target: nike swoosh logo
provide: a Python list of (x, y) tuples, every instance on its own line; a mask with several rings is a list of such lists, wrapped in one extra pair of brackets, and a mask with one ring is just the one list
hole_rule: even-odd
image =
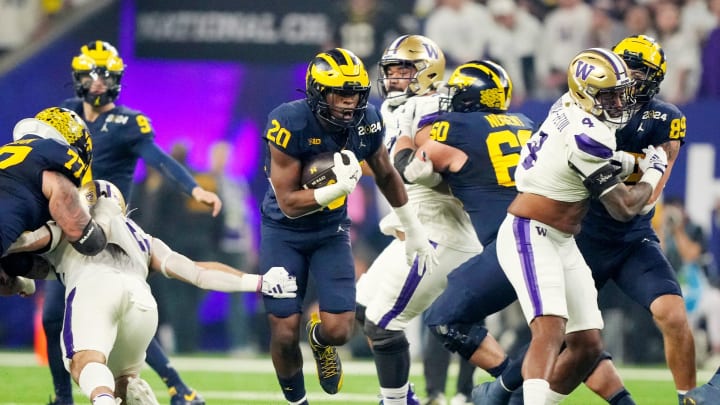
[(187, 401), (193, 401), (196, 397), (197, 392), (195, 391), (193, 391), (190, 395), (186, 394), (184, 395), (184, 399)]

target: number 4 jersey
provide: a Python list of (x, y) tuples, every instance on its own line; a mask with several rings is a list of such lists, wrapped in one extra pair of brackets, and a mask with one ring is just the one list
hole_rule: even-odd
[(606, 165), (616, 149), (615, 132), (595, 117), (579, 108), (566, 92), (551, 108), (548, 116), (538, 130), (523, 148), (516, 175), (517, 189), (521, 192), (528, 192), (544, 196), (557, 201), (576, 202), (588, 199), (591, 193), (583, 183), (584, 179)]
[(48, 201), (42, 191), (43, 172), (47, 170), (61, 173), (77, 186), (80, 185), (82, 175), (85, 171), (84, 163), (78, 158), (78, 154), (68, 145), (52, 139), (45, 139), (32, 135), (28, 135), (18, 140), (0, 147), (0, 211), (3, 217), (0, 229), (0, 239), (3, 253), (15, 241), (22, 232), (35, 230), (51, 219), (48, 206)]

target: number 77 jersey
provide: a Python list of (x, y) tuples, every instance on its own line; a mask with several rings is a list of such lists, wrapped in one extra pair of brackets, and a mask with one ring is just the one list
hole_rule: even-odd
[(463, 204), (465, 211), (469, 214), (479, 240), (485, 247), (494, 240), (498, 229), (506, 215), (507, 207), (516, 196), (515, 179), (515, 170), (518, 164), (522, 147), (531, 136), (534, 124), (527, 116), (517, 113), (461, 112), (452, 112), (440, 116), (432, 125), (430, 136), (433, 140), (461, 150), (468, 155), (468, 160), (458, 172), (448, 172), (443, 175), (452, 192)]
[(3, 253), (13, 243), (22, 232), (37, 229), (51, 219), (48, 206), (48, 201), (42, 191), (43, 172), (47, 170), (58, 172), (66, 177), (78, 187), (82, 181), (81, 177), (86, 170), (85, 164), (73, 148), (56, 140), (40, 138), (32, 135), (27, 135), (19, 140), (0, 147), (0, 212), (2, 212), (2, 223), (0, 227), (0, 241)]

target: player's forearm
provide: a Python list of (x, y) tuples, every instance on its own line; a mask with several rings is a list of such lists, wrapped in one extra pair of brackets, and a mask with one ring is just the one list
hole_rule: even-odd
[(52, 239), (52, 235), (47, 225), (45, 225), (40, 228), (31, 232), (24, 232), (7, 250), (6, 254), (9, 254), (19, 252), (32, 252), (41, 250), (47, 247), (50, 243)]
[(45, 171), (43, 174), (43, 189), (49, 201), (49, 210), (52, 217), (60, 227), (70, 241), (76, 241), (83, 235), (83, 231), (90, 221), (91, 217), (86, 207), (80, 203), (79, 196), (77, 189), (70, 181), (60, 174), (53, 172)]

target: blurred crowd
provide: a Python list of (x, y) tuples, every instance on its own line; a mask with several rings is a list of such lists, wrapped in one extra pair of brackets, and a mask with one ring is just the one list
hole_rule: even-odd
[(589, 47), (611, 47), (625, 36), (641, 34), (653, 36), (664, 48), (668, 62), (668, 72), (659, 97), (675, 104), (684, 104), (698, 97), (720, 97), (720, 0), (417, 0), (410, 5), (412, 14), (405, 13), (403, 2), (381, 2), (377, 0), (350, 0), (343, 2), (332, 21), (338, 22), (335, 32), (334, 44), (353, 50), (370, 66), (376, 62), (385, 45), (400, 33), (419, 33), (433, 39), (444, 51), (448, 62), (447, 68), (450, 72), (461, 63), (474, 59), (490, 59), (499, 62), (514, 79), (514, 103), (518, 104), (527, 98), (548, 100), (557, 98), (565, 89), (567, 63), (577, 52)]

